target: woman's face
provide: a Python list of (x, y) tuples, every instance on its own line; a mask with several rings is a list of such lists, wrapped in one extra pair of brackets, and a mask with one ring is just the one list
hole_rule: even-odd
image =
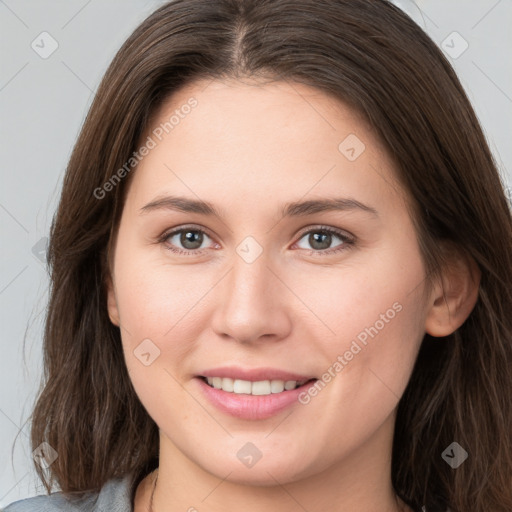
[[(184, 87), (164, 104), (140, 143), (146, 145), (128, 191), (115, 246), (108, 312), (113, 322), (120, 325), (126, 363), (138, 397), (161, 430), (161, 458), (178, 456), (220, 478), (263, 485), (295, 481), (348, 462), (380, 460), (389, 456), (396, 406), (407, 384), (424, 332), (429, 307), (423, 299), (425, 273), (413, 225), (391, 162), (373, 131), (353, 110), (317, 90), (294, 82), (246, 83), (238, 81), (200, 81)], [(314, 379), (294, 390), (295, 383)], [(211, 377), (212, 388), (203, 377)]]

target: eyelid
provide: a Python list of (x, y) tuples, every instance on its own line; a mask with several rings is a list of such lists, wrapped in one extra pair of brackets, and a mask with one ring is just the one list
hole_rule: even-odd
[(340, 237), (348, 239), (354, 242), (356, 241), (356, 237), (348, 231), (333, 227), (334, 226), (320, 225), (313, 225), (305, 228), (297, 235), (300, 239), (306, 234), (313, 231), (326, 231), (335, 234)]
[(172, 234), (183, 231), (188, 229), (192, 231), (198, 231), (203, 232), (209, 236), (210, 238), (214, 238), (207, 228), (198, 225), (190, 224), (186, 224), (184, 225), (180, 225), (173, 228), (166, 229), (158, 238), (164, 238), (162, 239), (168, 238)]

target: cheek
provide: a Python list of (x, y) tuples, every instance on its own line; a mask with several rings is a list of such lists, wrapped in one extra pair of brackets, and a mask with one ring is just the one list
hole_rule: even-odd
[(134, 343), (141, 336), (160, 340), (166, 336), (175, 336), (175, 328), (182, 329), (182, 323), (190, 323), (190, 317), (195, 317), (193, 307), (206, 292), (208, 284), (208, 276), (204, 273), (204, 278), (198, 274), (198, 271), (187, 265), (180, 266), (169, 264), (166, 260), (162, 250), (152, 247), (139, 248), (135, 242), (130, 244), (129, 241), (118, 247), (122, 250), (125, 245), (124, 255), (116, 257), (115, 270), (117, 298), (121, 322), (127, 333), (131, 333)]
[(310, 273), (302, 272), (299, 280), (295, 279), (294, 291), (310, 307), (311, 313), (303, 316), (313, 329), (313, 323), (321, 324), (316, 339), (325, 347), (330, 347), (331, 354), (349, 350), (352, 342), (356, 341), (363, 347), (369, 347), (372, 340), (387, 339), (386, 344), (373, 344), (376, 351), (389, 351), (389, 357), (394, 357), (401, 347), (412, 345), (409, 341), (422, 334), (424, 325), (424, 305), (421, 298), (424, 270), (420, 255), (415, 246), (396, 237), (397, 243), (374, 250), (363, 251), (347, 259), (347, 264), (327, 269), (311, 267)]
[(330, 393), (318, 392), (321, 401), (326, 401), (322, 408), (329, 409), (329, 401), (342, 404), (350, 404), (351, 409), (368, 418), (372, 416), (377, 422), (388, 415), (396, 405), (405, 388), (410, 377), (421, 341), (424, 335), (425, 309), (422, 299), (424, 269), (419, 253), (407, 245), (398, 245), (399, 249), (380, 252), (378, 257), (372, 256), (372, 261), (359, 262), (320, 282), (316, 290), (323, 288), (323, 293), (308, 293), (308, 303), (319, 306), (315, 312), (328, 326), (330, 331), (327, 336), (317, 337), (317, 349), (322, 355), (321, 359), (328, 362), (323, 369)]
[(190, 428), (190, 420), (187, 416), (187, 396), (181, 385), (191, 353), (196, 349), (198, 336), (197, 327), (199, 323), (193, 306), (205, 292), (190, 291), (190, 280), (179, 278), (179, 273), (173, 272), (169, 266), (162, 272), (162, 268), (134, 258), (130, 264), (120, 265), (116, 274), (119, 309), (120, 313), (122, 342), (126, 365), (135, 390), (141, 402), (148, 413), (158, 425), (165, 425), (172, 430), (182, 428), (186, 423)]
[[(121, 231), (116, 249), (115, 268), (116, 295), (119, 313), (122, 342), (126, 364), (136, 391), (145, 406), (163, 399), (165, 404), (169, 399), (169, 392), (179, 394), (172, 377), (193, 346), (186, 341), (194, 337), (194, 310), (192, 306), (199, 298), (199, 291), (185, 277), (183, 272), (176, 272), (171, 266), (163, 264), (161, 256), (157, 261), (152, 255), (158, 251), (147, 248), (139, 248), (137, 242), (130, 239), (130, 234)], [(159, 397), (166, 389), (167, 397)]]
[[(201, 307), (193, 307), (206, 292), (194, 288), (189, 279), (180, 279), (179, 274), (171, 273), (169, 267), (165, 273), (152, 272), (150, 267), (146, 272), (139, 271), (142, 267), (137, 270), (133, 270), (118, 288), (122, 341), (128, 368), (134, 371), (134, 378), (142, 371), (141, 378), (146, 379), (147, 369), (144, 363), (149, 362), (153, 373), (158, 371), (158, 381), (152, 373), (153, 382), (142, 381), (141, 385), (150, 387), (156, 392), (158, 388), (157, 382), (163, 378), (167, 381), (172, 379), (171, 374), (181, 378), (181, 373), (186, 373), (186, 365), (187, 359), (197, 346), (197, 341), (200, 337), (201, 324), (204, 324), (204, 319), (200, 321)], [(191, 287), (193, 291), (182, 291), (185, 286)]]

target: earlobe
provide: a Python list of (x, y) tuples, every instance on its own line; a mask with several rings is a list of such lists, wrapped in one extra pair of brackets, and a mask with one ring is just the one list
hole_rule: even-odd
[(458, 329), (466, 320), (474, 308), (478, 299), (481, 272), (476, 263), (472, 258), (463, 255), (457, 251), (452, 257), (452, 261), (443, 268), (441, 282), (435, 284), (431, 297), (430, 309), (426, 315), (425, 332), (434, 337), (448, 336)]
[(115, 295), (113, 282), (111, 276), (109, 275), (106, 280), (107, 298), (107, 305), (109, 317), (112, 323), (118, 327), (120, 326), (119, 317), (119, 313), (116, 299)]

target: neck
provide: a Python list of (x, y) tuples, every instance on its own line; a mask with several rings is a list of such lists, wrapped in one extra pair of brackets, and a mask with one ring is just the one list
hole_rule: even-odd
[[(207, 509), (212, 512), (237, 512), (242, 508), (247, 512), (294, 512), (299, 509), (315, 512), (330, 510), (342, 510), (346, 512), (399, 512), (411, 510), (396, 497), (391, 484), (391, 456), (392, 428), (385, 425), (377, 437), (335, 464), (293, 481), (281, 481), (278, 474), (271, 475), (269, 483), (252, 484), (234, 480), (235, 468), (226, 468), (225, 474), (217, 476), (207, 471), (190, 459), (164, 434), (160, 431), (160, 464), (155, 488), (155, 474), (146, 487), (146, 510), (153, 512), (195, 512)], [(383, 444), (383, 436), (388, 441)], [(148, 506), (152, 500), (152, 509)]]

